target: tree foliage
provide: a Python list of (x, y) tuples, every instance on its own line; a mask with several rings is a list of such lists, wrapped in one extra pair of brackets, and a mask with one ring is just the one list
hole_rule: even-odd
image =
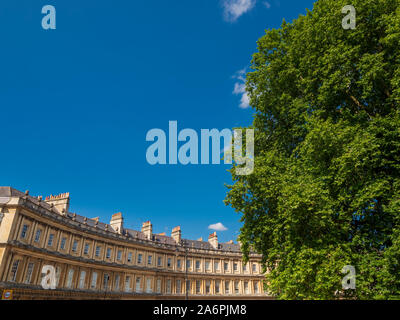
[[(318, 0), (311, 11), (290, 23), (283, 22), (281, 28), (270, 30), (258, 41), (258, 51), (252, 57), (252, 71), (247, 74), (247, 88), (255, 113), (252, 127), (255, 131), (255, 169), (253, 175), (238, 177), (232, 167), (233, 185), (229, 186), (225, 202), (242, 214), (243, 225), (239, 238), (246, 258), (251, 249), (263, 255), (268, 292), (282, 299), (334, 299), (338, 298), (385, 299), (400, 297), (400, 27), (400, 0), (353, 0), (352, 4), (356, 10), (356, 30), (342, 29), (342, 8), (349, 3), (343, 0)], [(356, 290), (342, 290), (342, 270), (346, 264), (356, 268)]]

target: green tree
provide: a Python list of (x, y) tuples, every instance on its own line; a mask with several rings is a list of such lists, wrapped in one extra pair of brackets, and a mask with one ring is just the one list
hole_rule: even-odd
[[(356, 29), (344, 30), (342, 26), (342, 8), (350, 3), (346, 0), (320, 0), (315, 3), (312, 11), (290, 23), (283, 22), (281, 28), (270, 30), (257, 42), (259, 48), (252, 58), (252, 71), (248, 73), (246, 86), (255, 112), (253, 126), (255, 133), (255, 170), (250, 176), (237, 176), (232, 167), (233, 184), (229, 186), (225, 202), (241, 214), (243, 224), (239, 238), (246, 260), (251, 249), (262, 254), (268, 292), (281, 299), (335, 299), (340, 297), (363, 299), (387, 299), (400, 297), (400, 28), (400, 0), (351, 0), (356, 10)], [(346, 264), (356, 268), (356, 290), (342, 290), (342, 270)]]

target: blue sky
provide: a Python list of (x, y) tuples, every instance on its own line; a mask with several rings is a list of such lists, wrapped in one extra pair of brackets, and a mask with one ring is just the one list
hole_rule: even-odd
[[(160, 128), (168, 132), (168, 120), (178, 120), (178, 129), (191, 128), (199, 132), (201, 128), (220, 129), (249, 125), (252, 120), (252, 109), (247, 107), (239, 72), (249, 67), (252, 54), (256, 51), (256, 41), (264, 34), (264, 30), (279, 27), (283, 19), (290, 21), (312, 8), (313, 1), (309, 0), (201, 0), (161, 1), (95, 0), (44, 1), (32, 0), (3, 0), (0, 4), (0, 104), (1, 134), (0, 185), (13, 187), (23, 191), (29, 189), (32, 195), (46, 195), (71, 192), (71, 211), (90, 217), (98, 217), (107, 223), (114, 212), (123, 212), (126, 226), (139, 230), (143, 221), (152, 220), (154, 232), (170, 232), (173, 227), (180, 225), (185, 238), (208, 238), (210, 224), (221, 223), (229, 230), (218, 232), (220, 242), (236, 239), (240, 225), (240, 215), (222, 203), (226, 193), (225, 183), (231, 183), (228, 165), (179, 165), (151, 166), (146, 161), (146, 149), (151, 143), (145, 141), (146, 133), (153, 128)], [(42, 15), (41, 10), (44, 5), (53, 5), (56, 9), (56, 30), (44, 30), (41, 25)]]

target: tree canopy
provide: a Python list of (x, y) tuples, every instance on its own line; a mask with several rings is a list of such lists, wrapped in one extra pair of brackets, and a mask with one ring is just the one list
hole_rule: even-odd
[[(353, 0), (352, 4), (356, 10), (356, 28), (345, 30), (342, 26), (342, 8), (350, 3), (346, 0), (319, 0), (314, 4), (314, 8), (291, 23), (283, 22), (281, 28), (267, 31), (257, 42), (258, 48), (252, 59), (252, 71), (248, 73), (246, 86), (255, 115), (252, 127), (255, 131), (255, 168), (253, 174), (239, 177), (232, 168), (233, 184), (229, 186), (225, 202), (240, 213), (243, 224), (239, 238), (246, 259), (250, 249), (262, 254), (266, 275), (267, 290), (276, 297), (283, 299), (334, 299), (338, 298), (379, 299), (400, 298), (400, 19), (400, 0)], [(343, 290), (341, 269), (347, 265), (354, 266), (356, 273), (356, 289)]]

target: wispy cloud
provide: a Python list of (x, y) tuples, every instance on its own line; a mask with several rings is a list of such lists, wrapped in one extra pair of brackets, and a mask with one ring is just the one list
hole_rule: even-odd
[(246, 93), (245, 80), (246, 82), (245, 76), (246, 70), (245, 68), (243, 69), (238, 71), (233, 77), (234, 79), (239, 80), (235, 83), (234, 87), (233, 94), (237, 95), (241, 95), (240, 106), (239, 104), (240, 108), (241, 108), (245, 109), (250, 107), (249, 102), (249, 97), (247, 91)]
[(235, 21), (241, 16), (252, 9), (254, 6), (256, 2), (256, 0), (223, 0), (224, 16), (225, 20), (230, 22), (234, 22)]
[(232, 143), (229, 143), (229, 144), (220, 150), (220, 154), (221, 153), (225, 155), (228, 155), (232, 153)]
[(225, 231), (229, 229), (225, 227), (222, 223), (218, 222), (219, 223), (209, 225), (208, 228), (209, 229), (219, 231)]
[(263, 3), (266, 8), (269, 9), (271, 8), (271, 4), (267, 1), (264, 1)]

